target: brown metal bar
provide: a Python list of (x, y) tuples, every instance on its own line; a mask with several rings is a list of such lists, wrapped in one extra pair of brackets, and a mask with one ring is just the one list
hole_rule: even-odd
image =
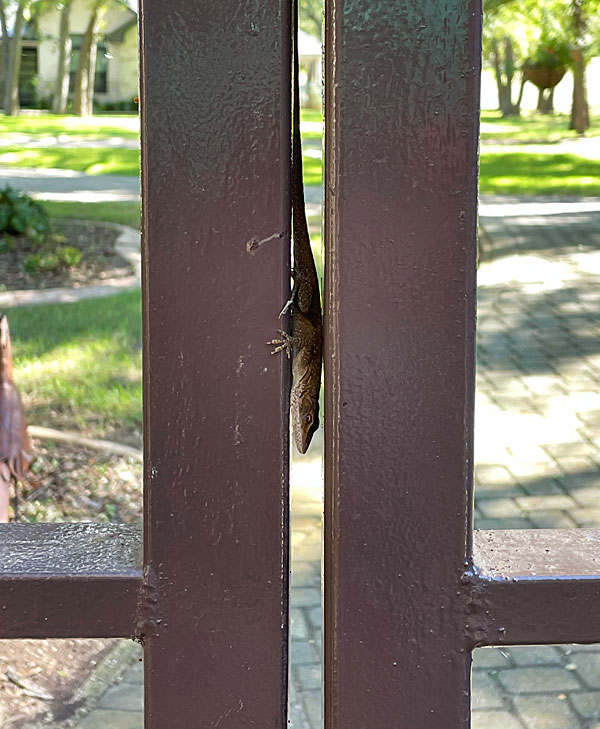
[(480, 5), (474, 0), (429, 0), (417, 3), (393, 3), (368, 0), (335, 0), (327, 4), (326, 29), (326, 367), (325, 728), (368, 727), (372, 729), (457, 729), (469, 726), (469, 652), (465, 650), (463, 594), (459, 577), (468, 554), (472, 457), (475, 303), (475, 244), (480, 38)]
[(107, 524), (12, 524), (0, 526), (0, 638), (114, 637), (132, 637), (137, 633), (138, 605), (142, 583), (141, 566), (141, 528), (129, 525)]
[(287, 659), (288, 409), (289, 365), (285, 357), (272, 357), (267, 343), (282, 325), (277, 317), (289, 290), (290, 14), (287, 1), (143, 0), (141, 9), (143, 217), (145, 378), (145, 554), (147, 587), (145, 641), (146, 729), (185, 728), (286, 727)]
[(600, 603), (600, 530), (585, 530), (527, 530), (476, 532), (474, 542), (474, 572), (472, 582), (472, 596), (467, 631), (475, 645), (573, 643), (600, 643), (600, 627), (598, 619), (598, 607)]

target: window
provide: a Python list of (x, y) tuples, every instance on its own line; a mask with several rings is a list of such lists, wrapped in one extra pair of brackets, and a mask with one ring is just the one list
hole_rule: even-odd
[[(108, 57), (106, 45), (102, 42), (98, 42), (97, 51), (94, 91), (98, 93), (107, 93), (107, 75)], [(71, 93), (74, 89), (79, 59), (80, 51), (83, 40), (83, 35), (79, 34), (71, 35), (72, 41), (72, 48), (70, 68), (70, 78), (69, 87)]]

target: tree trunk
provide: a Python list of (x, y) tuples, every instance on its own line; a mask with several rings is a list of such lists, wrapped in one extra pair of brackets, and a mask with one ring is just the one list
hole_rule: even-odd
[(585, 63), (582, 53), (577, 53), (573, 69), (574, 82), (571, 114), (570, 129), (574, 129), (579, 135), (583, 135), (589, 126), (589, 113), (585, 77)]
[(492, 59), (494, 67), (499, 103), (499, 108), (503, 116), (511, 116), (519, 114), (519, 107), (512, 104), (512, 83), (515, 69), (513, 47), (511, 39), (507, 36), (503, 41), (503, 50), (504, 52), (503, 59), (497, 42), (493, 40), (492, 47)]
[(74, 91), (73, 108), (73, 113), (82, 116), (92, 115), (93, 107), (94, 83), (98, 36), (100, 25), (106, 10), (103, 0), (96, 0), (90, 18), (81, 46)]
[(0, 0), (0, 23), (2, 35), (2, 63), (5, 76), (6, 76), (9, 52), (8, 51), (9, 39), (5, 9), (2, 0)]
[(514, 108), (514, 116), (520, 116), (520, 108), (522, 101), (524, 90), (524, 86), (526, 81), (525, 77), (523, 73), (521, 73), (521, 80), (519, 90), (518, 98), (516, 103), (513, 108)]
[(5, 68), (4, 113), (9, 116), (18, 115), (20, 110), (19, 101), (19, 78), (21, 63), (22, 33), (24, 22), (24, 12), (29, 0), (20, 0), (16, 10), (14, 25), (13, 37), (7, 45), (8, 55), (8, 60), (5, 55), (4, 61), (8, 61)]
[(544, 97), (544, 89), (540, 88), (538, 88), (538, 97), (536, 111), (543, 113), (544, 111), (545, 98)]
[(70, 62), (72, 46), (69, 27), (71, 6), (72, 0), (63, 0), (63, 4), (60, 21), (60, 28), (58, 46), (59, 54), (54, 94), (52, 108), (52, 112), (56, 114), (65, 114), (68, 98)]
[(570, 129), (576, 130), (579, 135), (583, 135), (589, 126), (589, 110), (587, 98), (585, 71), (586, 60), (584, 54), (586, 22), (584, 17), (582, 8), (584, 0), (573, 0), (572, 8), (576, 50), (572, 53), (574, 62), (573, 69), (574, 83), (570, 125)]
[(494, 73), (497, 89), (499, 109), (502, 112), (503, 90), (502, 75), (499, 54), (499, 49), (496, 40), (492, 40), (492, 61), (494, 69)]
[(548, 114), (552, 113), (554, 109), (553, 104), (554, 88), (549, 89), (538, 89), (538, 94), (537, 111), (543, 114)]

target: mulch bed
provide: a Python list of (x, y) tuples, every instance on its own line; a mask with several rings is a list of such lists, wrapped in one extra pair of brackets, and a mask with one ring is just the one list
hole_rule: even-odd
[[(53, 522), (94, 521), (140, 522), (142, 515), (142, 464), (130, 458), (83, 448), (77, 445), (32, 439), (32, 448), (35, 458), (32, 469), (37, 483), (17, 485), (17, 521)], [(44, 726), (65, 726), (81, 706), (81, 701), (73, 700), (76, 692), (106, 653), (118, 643), (117, 639), (71, 639), (29, 640), (0, 640), (0, 727), (14, 729), (37, 729)], [(36, 698), (25, 688), (16, 684), (15, 677), (31, 683), (53, 698)]]
[(6, 291), (32, 289), (41, 289), (101, 283), (108, 279), (117, 279), (131, 276), (133, 272), (132, 266), (115, 251), (115, 243), (119, 234), (114, 228), (91, 222), (73, 222), (66, 220), (53, 221), (53, 233), (63, 234), (67, 240), (59, 245), (74, 246), (82, 250), (82, 257), (79, 264), (71, 268), (63, 267), (54, 271), (43, 271), (33, 274), (24, 271), (23, 266), (26, 258), (32, 251), (30, 241), (18, 238), (14, 239), (14, 250), (0, 253), (0, 290)]
[(36, 483), (17, 485), (17, 521), (54, 522), (94, 521), (129, 522), (140, 521), (142, 516), (142, 464), (129, 458), (104, 452), (90, 450), (77, 445), (32, 439), (32, 448), (35, 458), (32, 468)]

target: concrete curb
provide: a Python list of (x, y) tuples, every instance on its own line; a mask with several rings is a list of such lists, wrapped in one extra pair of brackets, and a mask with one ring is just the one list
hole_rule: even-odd
[(140, 286), (141, 272), (140, 233), (129, 226), (99, 221), (87, 221), (72, 219), (76, 223), (86, 223), (95, 222), (118, 231), (119, 235), (115, 243), (115, 249), (123, 258), (131, 264), (135, 272), (132, 276), (121, 279), (109, 279), (101, 284), (90, 285), (78, 287), (64, 287), (40, 290), (27, 290), (11, 291), (0, 293), (0, 307), (8, 308), (12, 307), (74, 302), (82, 300), (109, 296), (119, 292), (133, 290)]

